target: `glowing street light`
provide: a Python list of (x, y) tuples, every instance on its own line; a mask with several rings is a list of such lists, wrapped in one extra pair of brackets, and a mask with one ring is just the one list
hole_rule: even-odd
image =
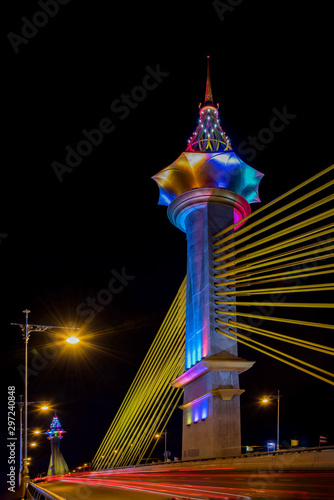
[(164, 447), (164, 461), (167, 462), (167, 430), (164, 430), (161, 434), (157, 433), (155, 436), (156, 439), (160, 438), (162, 434), (163, 434), (165, 438)]
[(28, 316), (31, 311), (26, 308), (23, 312), (25, 315), (25, 324), (11, 323), (11, 325), (19, 326), (23, 332), (22, 335), (25, 345), (25, 358), (24, 397), (24, 404), (23, 402), (24, 410), (24, 458), (23, 456), (20, 472), (21, 478), (20, 483), (22, 486), (22, 497), (24, 497), (26, 493), (29, 481), (29, 474), (27, 453), (28, 441), (27, 437), (28, 425), (28, 341), (32, 332), (44, 332), (50, 329), (58, 329), (79, 330), (79, 328), (66, 327), (43, 325), (32, 325), (28, 323)]
[(264, 397), (261, 401), (261, 402), (265, 404), (268, 403), (272, 399), (277, 399), (277, 445), (276, 449), (279, 450), (279, 422), (280, 398), (281, 397), (280, 392), (281, 391), (277, 390), (277, 395), (273, 395)]
[(78, 343), (79, 341), (80, 343), (80, 339), (79, 338), (75, 336), (70, 336), (72, 337), (68, 337), (66, 340), (69, 344), (73, 344), (73, 345)]

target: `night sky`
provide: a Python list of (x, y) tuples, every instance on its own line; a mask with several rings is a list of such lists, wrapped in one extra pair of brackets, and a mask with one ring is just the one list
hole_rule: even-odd
[[(0, 226), (2, 379), (1, 414), (6, 429), (7, 385), (16, 386), (16, 395), (23, 394), (23, 382), (18, 369), (23, 362), (24, 349), (20, 328), (8, 325), (12, 322), (24, 322), (23, 308), (31, 309), (30, 324), (85, 326), (84, 340), (78, 349), (65, 345), (56, 337), (57, 349), (44, 350), (51, 341), (45, 333), (33, 333), (29, 343), (29, 360), (35, 359), (35, 371), (29, 376), (29, 401), (50, 401), (67, 433), (60, 447), (70, 468), (92, 460), (186, 273), (186, 237), (167, 220), (166, 207), (158, 206), (158, 187), (150, 177), (174, 161), (186, 148), (187, 140), (196, 128), (199, 104), (204, 98), (207, 54), (211, 55), (211, 75), (214, 100), (219, 102), (221, 122), (238, 156), (265, 175), (259, 187), (262, 203), (268, 202), (333, 163), (332, 38), (330, 28), (330, 6), (299, 1), (153, 2), (94, 2), (64, 1), (52, 15), (40, 15), (42, 1), (7, 2), (3, 34), (3, 129)], [(320, 433), (333, 443), (332, 416), (333, 387), (245, 347), (238, 348), (241, 356), (257, 362), (251, 370), (240, 376), (240, 386), (246, 390), (242, 398), (242, 445), (263, 445), (269, 439), (275, 439), (276, 425), (275, 405), (265, 409), (258, 404), (259, 396), (281, 390), (281, 442), (296, 438), (304, 445), (317, 446)], [(263, 149), (251, 154), (245, 143), (269, 125), (275, 109), (289, 114), (289, 122)], [(49, 442), (41, 436), (38, 447), (30, 453), (33, 458), (32, 475), (48, 470)], [(176, 457), (181, 455), (181, 410), (177, 410), (169, 426), (168, 447)], [(132, 278), (109, 302), (100, 290), (107, 289), (114, 272), (123, 273)], [(53, 414), (41, 415), (30, 405), (30, 426), (48, 430)], [(81, 158), (72, 154), (91, 130), (100, 127), (104, 132), (93, 135), (95, 145), (81, 149)], [(331, 370), (331, 361), (314, 353), (310, 361)], [(56, 175), (54, 161), (65, 166), (67, 154), (72, 167)], [(329, 331), (312, 339), (334, 345)], [(121, 103), (122, 96), (133, 93), (139, 99)], [(95, 300), (96, 309), (86, 304), (88, 297)], [(150, 82), (145, 93), (137, 87)], [(98, 304), (97, 297), (104, 297), (105, 305)], [(318, 312), (312, 321), (323, 321)], [(40, 28), (29, 24), (33, 18)]]

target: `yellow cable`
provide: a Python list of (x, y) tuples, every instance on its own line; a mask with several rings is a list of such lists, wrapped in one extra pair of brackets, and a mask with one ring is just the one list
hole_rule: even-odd
[[(225, 252), (231, 248), (233, 248), (235, 253), (247, 250), (247, 246), (252, 247), (261, 243), (257, 242), (244, 246), (239, 250), (235, 251), (235, 247), (246, 241), (282, 224), (291, 220), (328, 202), (333, 201), (334, 195), (331, 195), (290, 215), (273, 223), (269, 226), (239, 240), (234, 240), (231, 244), (225, 245), (221, 248), (214, 251), (214, 254), (218, 254), (222, 252)], [(295, 225), (268, 236), (259, 241), (262, 243), (275, 239), (281, 235), (290, 234), (292, 228), (300, 226), (296, 223)], [(301, 223), (300, 228), (310, 224), (313, 218), (322, 220), (325, 213), (328, 212), (328, 217), (334, 214), (334, 209), (330, 209), (325, 212), (314, 216)], [(221, 260), (226, 259), (226, 255), (220, 257), (216, 257), (213, 261), (218, 262)]]
[(334, 308), (334, 304), (328, 303), (298, 303), (276, 302), (240, 302), (236, 303), (236, 301), (215, 301), (215, 304), (233, 305), (236, 304), (239, 306), (263, 306), (286, 307), (309, 308), (327, 308), (332, 309)]
[[(110, 449), (110, 446), (114, 444), (112, 441), (113, 441), (112, 436), (110, 441), (110, 439), (108, 439), (106, 444)], [(105, 461), (110, 459), (110, 451), (107, 456)], [(176, 313), (179, 318), (180, 315), (178, 309), (176, 309)], [(185, 280), (183, 284), (184, 286), (184, 292), (185, 290)], [(184, 296), (184, 305), (185, 303), (185, 294)], [(176, 298), (177, 302), (179, 302), (178, 298)], [(128, 414), (129, 409), (129, 407), (126, 411), (127, 411)], [(123, 433), (124, 431), (124, 424), (123, 426)], [(101, 453), (103, 454), (106, 452), (104, 451)], [(161, 346), (161, 344), (158, 344), (158, 346)], [(156, 356), (156, 359), (158, 359), (158, 356)], [(167, 330), (167, 335), (168, 333), (168, 328)], [(160, 352), (160, 354), (164, 354), (162, 353)], [(182, 290), (182, 285), (181, 288)], [(175, 317), (175, 312), (174, 315)], [(100, 463), (99, 465), (101, 465)], [(126, 417), (126, 414), (125, 415)], [(124, 420), (124, 417), (123, 418)], [(114, 430), (115, 432), (115, 429)], [(117, 447), (117, 444), (116, 445)]]
[[(161, 342), (160, 336), (164, 334), (164, 331), (167, 335), (168, 330), (165, 332), (165, 328), (166, 322), (168, 326), (169, 318), (175, 307), (178, 301), (178, 293), (174, 300), (172, 305), (169, 310), (161, 328), (160, 327), (159, 331), (157, 335), (136, 376), (121, 406), (121, 407), (113, 421), (107, 434), (102, 444), (99, 449), (97, 454), (104, 455), (105, 453), (105, 448), (108, 444), (108, 439), (111, 433), (118, 421), (121, 417), (122, 413), (127, 402), (131, 396), (137, 389), (138, 380), (143, 379), (143, 374), (148, 373), (151, 360), (155, 358), (157, 354), (157, 350), (160, 345), (159, 341)], [(180, 287), (181, 291), (185, 286), (185, 279)]]
[(304, 187), (308, 184), (331, 171), (334, 167), (334, 164), (308, 179), (290, 190), (277, 198), (273, 200), (264, 206), (260, 208), (237, 223), (233, 224), (226, 228), (220, 231), (213, 236), (218, 239), (222, 234), (224, 234), (228, 231), (237, 227), (240, 223), (244, 223), (252, 217), (256, 216), (263, 211), (268, 208), (269, 208), (278, 202), (285, 198), (291, 194)]
[(233, 275), (240, 275), (237, 277), (245, 277), (263, 273), (275, 270), (289, 268), (293, 266), (300, 265), (313, 262), (318, 262), (318, 261), (333, 257), (334, 253), (330, 253), (330, 254), (299, 260), (285, 264), (280, 264), (280, 265), (263, 269), (260, 269), (254, 272), (254, 269), (257, 269), (257, 267), (251, 267), (251, 264), (245, 264), (237, 267), (225, 273), (220, 274), (215, 276), (216, 279), (221, 278), (227, 277)]
[[(130, 443), (136, 439), (136, 428), (139, 429), (138, 424), (142, 425), (145, 413), (143, 414), (139, 412), (140, 408), (136, 408), (138, 409), (138, 415), (135, 415), (136, 421), (131, 420), (126, 429), (132, 431), (132, 436), (127, 437), (123, 430), (122, 434), (119, 429), (117, 439), (118, 440), (113, 447), (117, 449), (118, 453), (113, 455), (113, 463), (110, 465), (121, 465), (117, 462), (122, 459), (121, 455), (123, 444)], [(153, 394), (153, 397), (158, 394), (159, 397), (163, 397), (163, 392), (164, 388), (161, 389), (161, 386), (168, 387), (168, 384), (164, 384), (163, 379), (161, 383), (161, 377), (156, 379), (156, 384), (158, 388)], [(152, 406), (146, 406), (146, 404), (144, 408), (146, 413), (149, 411)], [(136, 447), (140, 446), (140, 442), (136, 442)], [(130, 450), (135, 453), (135, 446)], [(142, 435), (142, 431), (138, 430), (138, 434)], [(139, 424), (135, 423), (141, 419)], [(145, 419), (144, 423), (147, 421)]]
[[(319, 215), (314, 216), (301, 222), (266, 237), (261, 240), (261, 244), (272, 240), (285, 235), (290, 234), (309, 225), (314, 224), (334, 215), (334, 209), (329, 209), (331, 210), (326, 211)], [(215, 268), (217, 270), (221, 269), (221, 268), (233, 266), (237, 263), (253, 259), (258, 256), (263, 254), (265, 250), (261, 249), (254, 252), (238, 257)], [(220, 260), (224, 259), (228, 259), (231, 254), (232, 258), (236, 252), (231, 253), (219, 258)], [(276, 246), (279, 250), (280, 243), (269, 248), (275, 249)], [(214, 258), (214, 262), (218, 262), (218, 258)], [(300, 236), (300, 235), (294, 236), (297, 240)], [(296, 252), (299, 250), (295, 249), (290, 252)], [(318, 242), (319, 246), (324, 242)], [(244, 247), (241, 251), (245, 251)]]
[[(318, 244), (307, 245), (308, 248), (312, 247), (313, 249), (307, 252), (297, 253), (303, 249), (299, 249), (290, 251), (263, 259), (259, 260), (254, 263), (247, 264), (248, 269), (258, 268), (263, 267), (269, 264), (270, 265), (287, 261), (295, 258), (306, 257), (313, 254), (314, 256), (314, 248), (321, 245), (321, 242)], [(334, 249), (334, 245), (330, 246), (324, 246), (317, 250), (318, 253), (326, 252)], [(216, 271), (224, 267), (228, 267), (227, 265), (224, 265), (213, 268)]]
[(303, 326), (309, 326), (319, 328), (330, 329), (334, 329), (334, 325), (321, 323), (289, 319), (291, 318), (280, 318), (269, 316), (260, 315), (248, 313), (244, 313), (231, 311), (227, 311), (215, 310), (220, 314), (228, 315), (233, 316), (237, 316), (250, 318), (267, 320), (275, 322), (279, 322), (291, 324), (295, 324)]
[[(289, 247), (296, 245), (299, 245), (304, 242), (311, 240), (315, 238), (319, 238), (328, 234), (332, 234), (333, 232), (334, 223), (330, 223), (320, 228), (316, 228), (300, 235), (296, 235), (293, 237), (258, 250), (247, 255), (247, 260), (252, 259), (263, 254), (267, 255), (270, 253)], [(282, 232), (272, 235), (261, 240), (257, 240), (255, 243), (247, 245), (238, 250), (236, 250), (220, 258), (220, 260), (235, 256), (239, 254), (250, 250), (250, 249), (277, 238), (282, 236)], [(298, 225), (283, 231), (283, 236), (288, 232), (289, 234), (299, 229)], [(239, 257), (237, 261), (244, 261), (245, 257)], [(317, 246), (322, 243), (316, 242)], [(217, 262), (218, 258), (213, 260)], [(234, 259), (234, 264), (235, 262), (237, 259)], [(298, 249), (294, 250), (298, 252)]]
[[(265, 354), (270, 357), (271, 357), (300, 370), (319, 379), (328, 383), (334, 386), (334, 382), (323, 377), (308, 370), (288, 361), (266, 351), (254, 346), (253, 345), (238, 338), (235, 338), (235, 336), (229, 335), (224, 332), (222, 332), (219, 328), (215, 328), (216, 332), (217, 332), (224, 335), (233, 340), (234, 340)], [(236, 334), (233, 331), (234, 335)]]
[[(129, 414), (129, 408), (124, 418), (123, 416), (122, 428), (118, 430), (118, 434), (115, 438), (124, 442), (135, 440), (133, 435), (136, 424), (134, 423), (133, 419), (144, 419), (145, 413), (149, 412), (151, 407), (149, 403), (150, 401), (154, 400), (154, 394), (161, 390), (161, 386), (165, 383), (163, 377), (170, 361), (168, 357), (166, 359), (163, 353), (161, 353), (162, 357), (158, 360), (160, 363), (160, 359), (165, 360), (164, 364), (159, 375), (153, 378), (151, 373), (151, 381), (144, 385), (145, 386), (132, 402), (132, 406)], [(140, 408), (138, 406), (137, 400), (140, 399)], [(118, 455), (114, 456), (114, 460), (118, 460)], [(134, 447), (132, 451), (135, 452), (136, 448)], [(143, 408), (141, 412), (138, 409)], [(127, 435), (132, 432), (131, 436)]]
[[(158, 399), (164, 400), (164, 392), (170, 388), (168, 381), (172, 375), (175, 365), (175, 358), (178, 363), (179, 359), (180, 346), (184, 344), (184, 340), (182, 337), (179, 344), (176, 349), (176, 351), (171, 358), (167, 360), (158, 376), (152, 376), (151, 384), (148, 388), (148, 391), (151, 391), (150, 401), (146, 401), (145, 410), (144, 414), (138, 412), (138, 413), (135, 417), (137, 422), (139, 419), (141, 428), (140, 432), (135, 430), (135, 426), (131, 422), (130, 430), (133, 434), (131, 441), (136, 437), (136, 433), (140, 435), (139, 440), (137, 440), (135, 445), (131, 450), (134, 456), (141, 448), (142, 443), (145, 438), (145, 434), (149, 433), (149, 426), (152, 419), (152, 411), (153, 413), (153, 418), (158, 409), (156, 403), (157, 398)], [(126, 440), (123, 433), (121, 440), (127, 441)], [(124, 460), (130, 460), (126, 456)]]
[[(117, 414), (96, 455), (94, 458), (94, 464), (95, 468), (101, 468), (110, 458), (111, 453), (110, 448), (115, 442), (112, 436), (117, 428), (117, 425), (122, 418), (124, 419), (123, 415), (125, 415), (127, 421), (129, 422), (129, 414), (123, 413), (130, 410), (126, 406), (133, 395), (134, 391), (138, 389), (138, 385), (139, 383), (143, 384), (149, 375), (150, 372), (152, 359), (158, 359), (158, 352), (162, 345), (167, 345), (166, 349), (168, 350), (168, 337), (170, 334), (170, 320), (173, 323), (175, 315), (180, 316), (180, 305), (182, 310), (186, 309), (181, 304), (185, 305), (186, 278), (184, 279), (177, 294), (157, 335), (147, 355), (138, 372), (134, 382), (129, 390), (120, 410)], [(102, 454), (104, 456), (104, 460), (100, 458)], [(122, 424), (124, 429), (124, 424)]]
[(296, 286), (288, 288), (281, 287), (253, 290), (227, 291), (219, 292), (215, 292), (215, 295), (236, 296), (242, 296), (261, 295), (271, 293), (300, 293), (322, 291), (329, 291), (334, 290), (334, 285), (330, 284), (317, 284), (319, 285), (314, 285)]
[[(333, 268), (334, 264), (329, 264), (325, 265), (316, 267), (317, 271), (315, 272), (310, 272), (316, 268), (313, 267), (311, 268), (291, 270), (279, 273), (270, 274), (260, 277), (251, 277), (253, 273), (249, 273), (249, 277), (246, 279), (238, 279), (227, 281), (225, 284), (228, 286), (236, 286), (244, 283), (248, 286), (255, 284), (259, 284), (278, 281), (281, 280), (287, 280), (304, 277), (327, 274), (334, 272), (334, 270), (329, 270), (327, 271), (324, 269)], [(303, 274), (296, 274), (301, 271), (303, 271)], [(278, 278), (273, 280), (269, 278)], [(249, 283), (254, 281), (257, 283)], [(221, 286), (218, 283), (217, 286)]]
[[(255, 235), (265, 232), (274, 227), (290, 220), (302, 214), (326, 203), (333, 199), (333, 195), (330, 195), (312, 204), (289, 215), (284, 218), (279, 220), (252, 234), (244, 237), (239, 240), (239, 235), (247, 232), (254, 227), (262, 223), (285, 210), (309, 197), (334, 184), (334, 181), (330, 181), (330, 182), (318, 188), (312, 192), (305, 195), (299, 199), (294, 201), (287, 205), (264, 217), (259, 221), (254, 222), (254, 223), (239, 230), (235, 236), (233, 233), (222, 239), (214, 243), (214, 246), (219, 246), (231, 239), (237, 237), (237, 242), (234, 244), (239, 244), (242, 242), (246, 241)], [(231, 246), (228, 245), (214, 251), (217, 254), (223, 252), (224, 248), (228, 248)]]
[[(310, 342), (304, 340), (281, 334), (267, 330), (249, 326), (239, 322), (231, 320), (225, 322), (216, 318), (215, 322), (221, 323), (227, 326), (231, 325), (233, 327), (244, 330), (249, 331), (253, 333), (277, 340), (293, 344), (302, 347), (324, 353), (330, 355), (334, 356), (334, 349), (330, 347)], [(322, 371), (327, 374), (331, 373), (318, 369)]]

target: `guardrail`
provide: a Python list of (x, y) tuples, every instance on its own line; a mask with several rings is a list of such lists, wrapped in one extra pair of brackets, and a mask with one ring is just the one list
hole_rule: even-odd
[(62, 497), (43, 488), (34, 484), (35, 483), (29, 483), (28, 490), (33, 500), (67, 500), (63, 497)]
[[(217, 461), (235, 459), (244, 458), (248, 458), (261, 456), (265, 456), (280, 455), (292, 453), (304, 453), (318, 451), (334, 450), (334, 445), (327, 445), (329, 446), (307, 447), (299, 447), (288, 449), (282, 449), (280, 450), (251, 452), (245, 453), (238, 455), (232, 455), (223, 457), (211, 458), (200, 459), (184, 460), (180, 460), (168, 462), (168, 465), (175, 464), (180, 464), (185, 465), (194, 462), (199, 463), (197, 462)], [(166, 466), (167, 462), (162, 462), (158, 463), (150, 463), (131, 465), (106, 470), (115, 470), (120, 469), (141, 467), (152, 466)]]

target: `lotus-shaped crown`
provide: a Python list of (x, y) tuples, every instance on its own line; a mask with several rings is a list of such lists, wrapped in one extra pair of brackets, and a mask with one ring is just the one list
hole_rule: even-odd
[(241, 160), (234, 152), (222, 153), (205, 153), (183, 152), (177, 160), (157, 174), (153, 176), (159, 187), (160, 194), (158, 203), (161, 205), (169, 205), (173, 199), (182, 194), (193, 189), (200, 188), (222, 188), (232, 191), (246, 199), (248, 203), (259, 202), (258, 186), (263, 174), (254, 169)]
[(188, 141), (187, 149), (170, 165), (162, 170), (152, 177), (158, 183), (160, 194), (158, 204), (169, 206), (173, 199), (186, 192), (198, 188), (219, 188), (231, 191), (245, 198), (248, 203), (259, 202), (258, 186), (263, 174), (248, 165), (233, 152), (229, 138), (222, 129), (219, 121), (218, 108), (213, 103), (208, 57), (206, 88), (204, 104), (200, 108), (200, 117), (198, 126)]

